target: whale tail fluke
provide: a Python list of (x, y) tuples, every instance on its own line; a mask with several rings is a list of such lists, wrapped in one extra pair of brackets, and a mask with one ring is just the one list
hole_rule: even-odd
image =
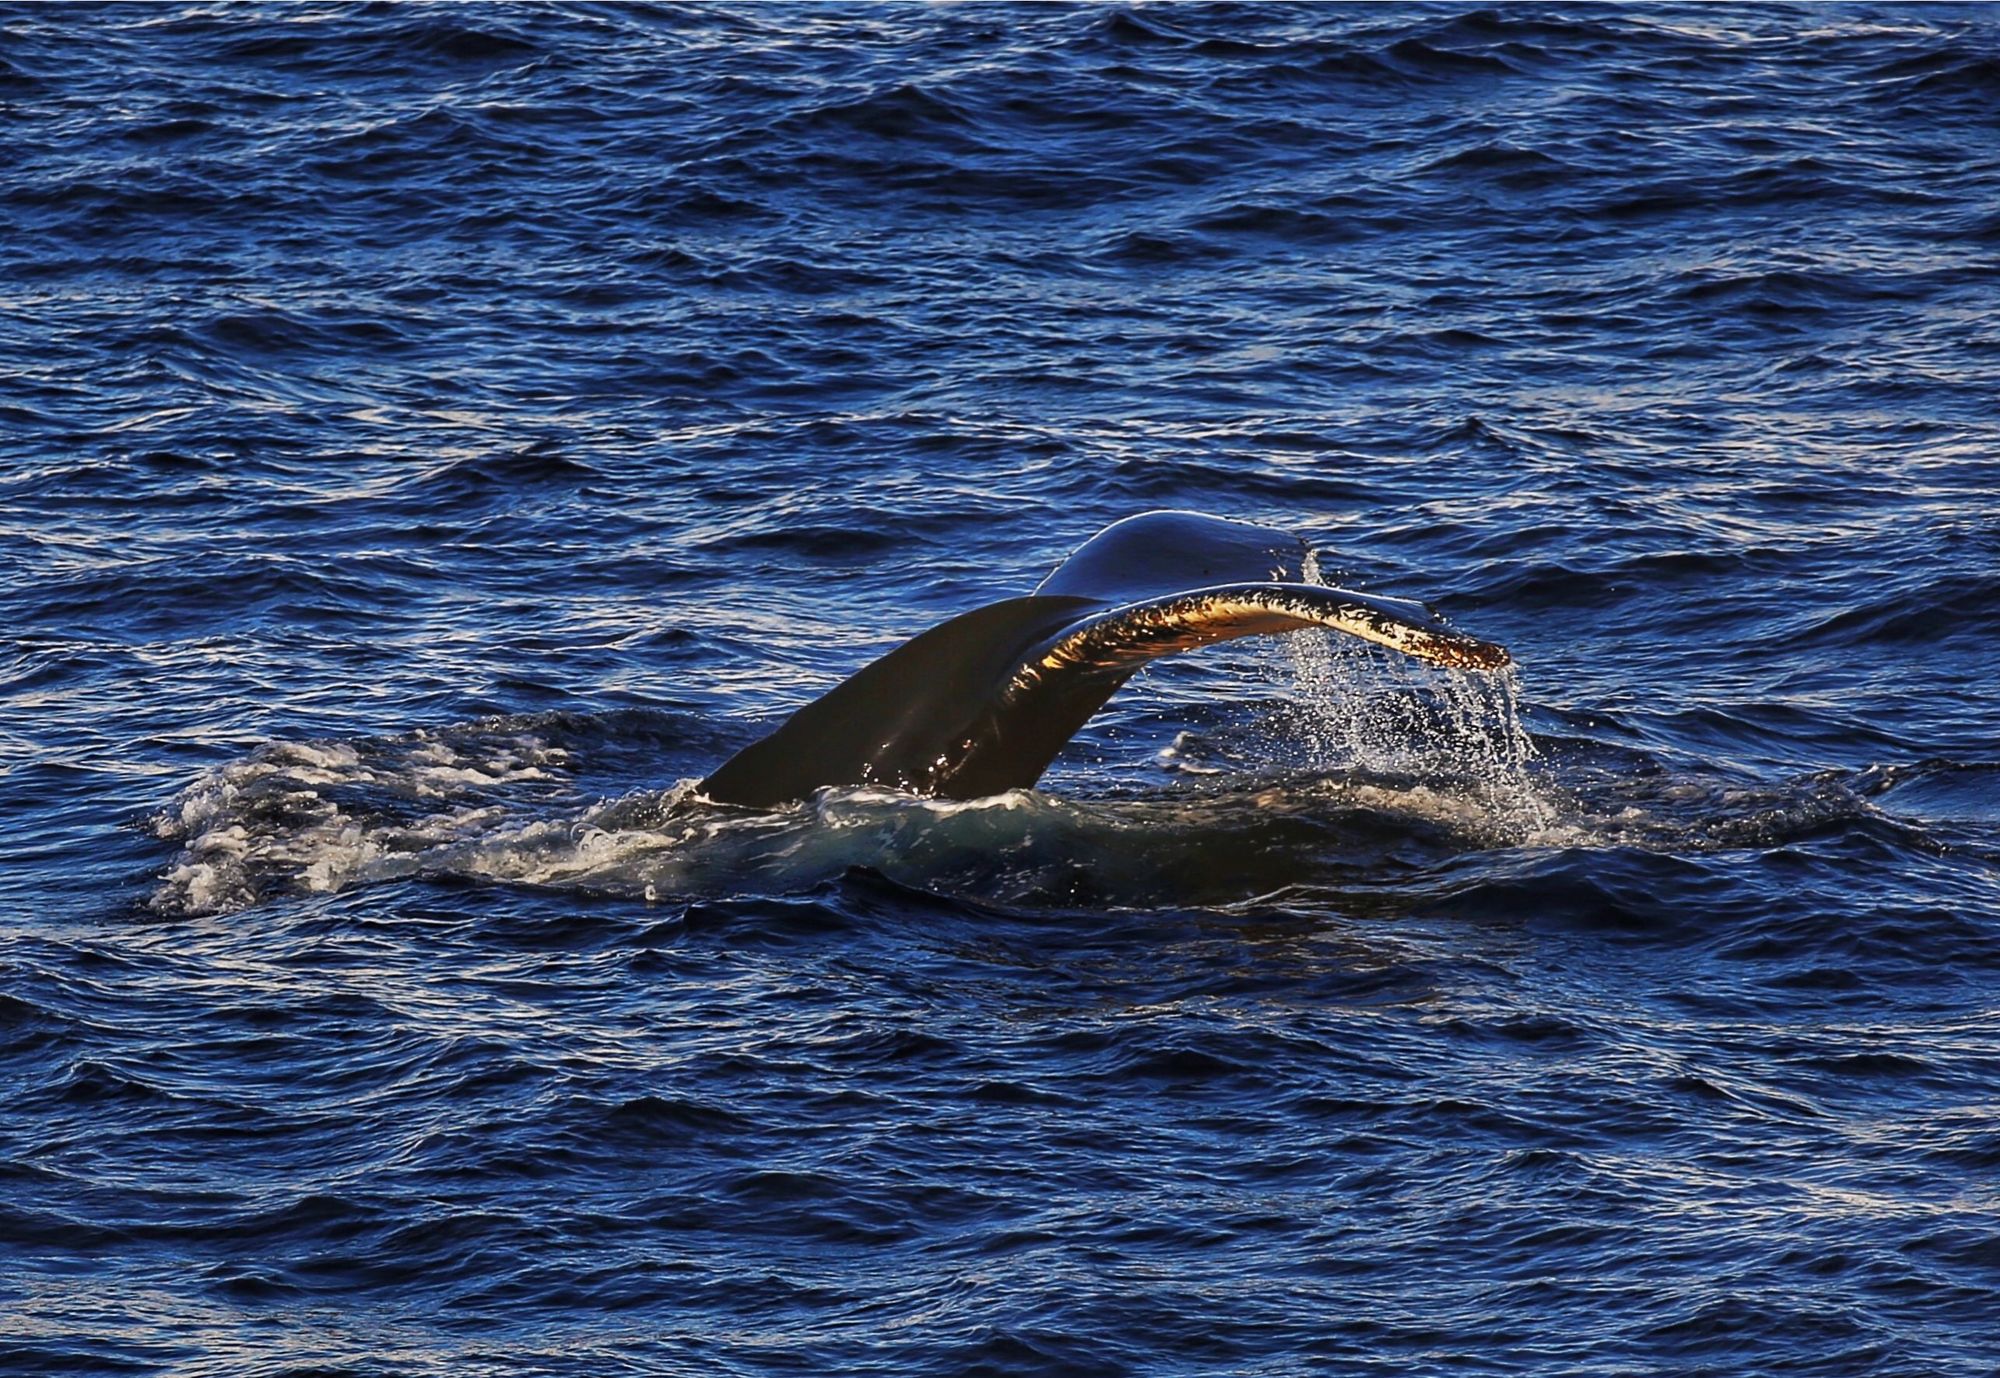
[(1005, 600), (950, 619), (884, 656), (798, 712), (771, 735), (743, 749), (701, 783), (699, 792), (714, 802), (770, 808), (829, 785), (878, 785), (951, 798), (972, 798), (1033, 785), (1064, 745), (1125, 681), (1152, 660), (1227, 639), (1319, 627), (1354, 635), (1429, 662), (1456, 668), (1494, 670), (1509, 664), (1505, 649), (1441, 626), (1421, 605), (1295, 581), (1305, 549), (1294, 537), (1245, 524), (1186, 513), (1156, 513), (1125, 520), (1093, 538), (1028, 597)]

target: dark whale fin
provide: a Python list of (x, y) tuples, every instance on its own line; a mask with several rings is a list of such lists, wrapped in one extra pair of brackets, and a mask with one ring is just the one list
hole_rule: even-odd
[(1504, 649), (1442, 627), (1419, 605), (1271, 578), (1297, 570), (1305, 552), (1295, 538), (1249, 525), (1184, 513), (1157, 513), (1121, 521), (1085, 545), (1030, 597), (1005, 600), (953, 618), (884, 656), (798, 712), (772, 734), (737, 753), (697, 787), (709, 800), (764, 808), (803, 797), (826, 785), (879, 785), (952, 798), (972, 798), (1033, 785), (1062, 747), (1124, 682), (1151, 660), (1218, 641), (1316, 627), (1340, 630), (1444, 666), (1491, 670), (1509, 663)]
[(888, 653), (800, 710), (772, 734), (738, 752), (699, 784), (699, 791), (713, 801), (763, 807), (803, 798), (822, 786), (875, 784), (918, 790), (925, 772), (960, 743), (997, 687), (1008, 683), (1028, 651), (1062, 632), (1100, 605), (1084, 598), (1031, 596), (998, 602), (952, 618)]

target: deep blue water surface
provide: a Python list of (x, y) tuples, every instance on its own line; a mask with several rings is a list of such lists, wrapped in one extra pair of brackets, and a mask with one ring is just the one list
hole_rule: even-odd
[[(2000, 1361), (2000, 18), (1981, 8), (1512, 8), (792, 8), (16, 7), (0, 14), (0, 1290), (0, 1368), (26, 1374), (1993, 1374)], [(1332, 581), (1431, 602), (1458, 626), (1513, 648), (1517, 678), (1475, 685), (1318, 639), (1235, 643), (1148, 670), (1080, 737), (1037, 791), (959, 807), (849, 790), (747, 818), (688, 805), (684, 784), (883, 649), (954, 612), (1021, 591), (1104, 523), (1152, 507), (1189, 507), (1299, 531)]]

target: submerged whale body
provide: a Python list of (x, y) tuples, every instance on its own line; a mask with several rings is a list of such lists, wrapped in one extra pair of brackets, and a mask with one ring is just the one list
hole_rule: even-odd
[(1153, 512), (1117, 522), (1089, 540), (1027, 596), (997, 602), (954, 617), (890, 652), (796, 713), (773, 733), (738, 752), (699, 784), (698, 792), (713, 802), (766, 808), (802, 798), (822, 787), (877, 785), (964, 800), (1033, 785), (1064, 745), (1125, 681), (1151, 660), (1222, 640), (1322, 627), (1361, 637), (1434, 664), (1489, 671), (1509, 664), (1505, 649), (1443, 627), (1422, 606), (1304, 582), (1305, 543), (1290, 533), (1187, 512)]

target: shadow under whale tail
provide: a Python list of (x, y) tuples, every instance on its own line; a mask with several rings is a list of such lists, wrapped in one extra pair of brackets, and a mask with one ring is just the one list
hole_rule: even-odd
[(1321, 627), (1355, 635), (1438, 665), (1491, 671), (1509, 663), (1505, 649), (1442, 627), (1420, 605), (1297, 581), (1305, 549), (1295, 537), (1242, 523), (1178, 512), (1145, 514), (1108, 527), (1049, 576), (1033, 595), (997, 602), (950, 619), (877, 660), (798, 712), (771, 734), (743, 749), (699, 784), (698, 792), (715, 802), (770, 808), (829, 785), (878, 785), (962, 800), (1033, 785), (1064, 745), (1126, 680), (1153, 659), (1229, 639)]

